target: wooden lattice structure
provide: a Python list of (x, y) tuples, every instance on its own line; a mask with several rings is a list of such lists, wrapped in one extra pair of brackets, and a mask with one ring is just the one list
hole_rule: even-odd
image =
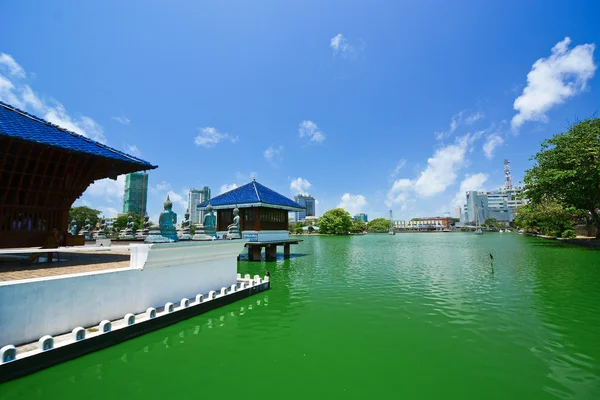
[(0, 248), (40, 246), (53, 228), (58, 228), (62, 233), (68, 230), (68, 212), (75, 200), (96, 180), (106, 178), (116, 179), (117, 175), (143, 170), (147, 170), (157, 168), (148, 163), (61, 128), (0, 102)]
[[(288, 211), (284, 210), (265, 207), (249, 207), (239, 209), (241, 231), (250, 230), (258, 231), (263, 230), (288, 230)], [(221, 209), (217, 210), (217, 231), (227, 231), (227, 226), (233, 223), (233, 208), (228, 209)]]

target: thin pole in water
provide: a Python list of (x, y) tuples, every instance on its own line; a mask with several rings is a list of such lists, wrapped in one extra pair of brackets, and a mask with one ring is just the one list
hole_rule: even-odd
[(494, 270), (493, 263), (494, 259), (492, 253), (489, 253), (490, 259), (491, 270), (492, 274), (494, 274)]

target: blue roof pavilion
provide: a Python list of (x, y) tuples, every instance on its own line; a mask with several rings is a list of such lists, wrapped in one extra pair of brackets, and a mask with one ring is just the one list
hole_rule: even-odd
[(117, 150), (65, 129), (0, 101), (0, 247), (21, 247), (38, 246), (42, 244), (53, 227), (65, 233), (68, 227), (68, 212), (73, 203), (94, 181), (105, 178), (116, 179), (118, 175), (139, 171), (155, 169), (155, 165)]
[(288, 227), (288, 211), (301, 211), (305, 208), (292, 200), (253, 180), (249, 183), (224, 193), (198, 205), (198, 210), (205, 210), (209, 204), (213, 209), (217, 210), (217, 231), (225, 231), (227, 226), (233, 222), (233, 209), (238, 208), (240, 212), (241, 230), (254, 231), (266, 230), (287, 231)]
[(276, 208), (291, 211), (301, 211), (306, 208), (292, 200), (253, 180), (252, 182), (231, 190), (202, 203), (197, 207), (203, 211), (209, 203), (215, 209), (239, 208), (250, 207), (261, 207)]

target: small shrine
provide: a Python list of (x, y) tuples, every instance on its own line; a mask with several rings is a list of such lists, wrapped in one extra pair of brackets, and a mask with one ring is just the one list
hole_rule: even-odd
[(198, 210), (207, 211), (203, 228), (207, 235), (206, 217), (216, 210), (216, 237), (224, 239), (248, 239), (249, 258), (251, 261), (260, 260), (261, 249), (265, 247), (266, 259), (271, 260), (276, 258), (276, 247), (281, 244), (284, 248), (284, 258), (288, 258), (290, 254), (290, 244), (297, 244), (300, 240), (290, 240), (288, 232), (288, 212), (303, 211), (304, 207), (290, 199), (259, 183), (255, 179), (249, 183), (215, 197), (198, 205)]

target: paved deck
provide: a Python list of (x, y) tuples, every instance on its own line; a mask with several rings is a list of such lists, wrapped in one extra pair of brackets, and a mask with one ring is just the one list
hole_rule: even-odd
[(60, 255), (61, 262), (56, 262), (56, 255), (54, 256), (55, 262), (49, 263), (43, 262), (27, 265), (21, 261), (28, 256), (0, 255), (0, 281), (18, 280), (72, 274), (124, 268), (129, 268), (130, 264), (130, 255), (127, 249), (120, 250), (105, 252), (80, 252), (75, 253), (63, 252)]

